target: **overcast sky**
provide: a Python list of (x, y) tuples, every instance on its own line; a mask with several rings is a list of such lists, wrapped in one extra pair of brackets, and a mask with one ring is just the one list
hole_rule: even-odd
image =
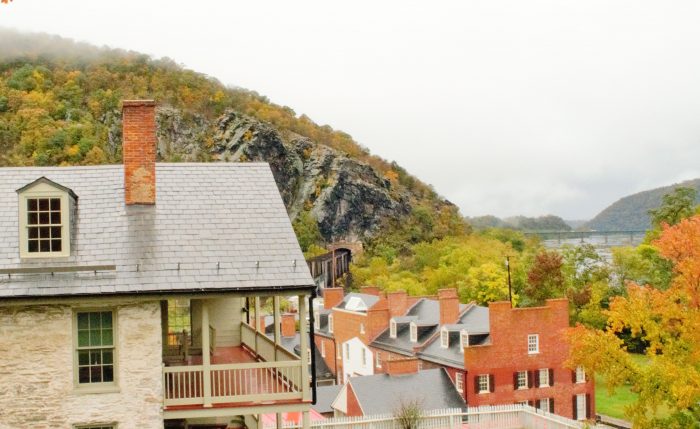
[(402, 165), (460, 207), (465, 215), (495, 214), (499, 216), (557, 214), (570, 219), (588, 219), (610, 203), (630, 193), (700, 176), (700, 2), (677, 0), (562, 0), (540, 1), (527, 0), (399, 1), (164, 1), (16, 0), (0, 7), (0, 26), (55, 34), (100, 45), (130, 49), (160, 57), (166, 56), (228, 84), (252, 89), (317, 121), (344, 130), (374, 153)]

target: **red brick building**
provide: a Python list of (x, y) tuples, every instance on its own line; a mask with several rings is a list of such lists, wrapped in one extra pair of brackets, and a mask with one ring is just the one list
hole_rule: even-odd
[(466, 382), (467, 402), (470, 406), (527, 402), (531, 405), (566, 417), (583, 420), (594, 416), (594, 382), (580, 369), (575, 372), (563, 366), (570, 352), (563, 338), (563, 331), (569, 326), (568, 300), (564, 299), (547, 300), (545, 307), (523, 308), (511, 308), (510, 302), (497, 302), (489, 304), (489, 336), (483, 343), (464, 347), (464, 360), (467, 373)]

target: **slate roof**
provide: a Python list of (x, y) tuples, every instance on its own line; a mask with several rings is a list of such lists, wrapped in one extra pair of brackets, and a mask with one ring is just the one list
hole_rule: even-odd
[(436, 335), (417, 355), (422, 359), (457, 368), (464, 368), (464, 357), (461, 346), (461, 331), (465, 329), (469, 334), (470, 345), (478, 345), (483, 343), (488, 340), (489, 326), (489, 308), (472, 305), (461, 316), (457, 324), (443, 325), (449, 332), (449, 347), (444, 349), (441, 345), (440, 335)]
[(466, 408), (466, 404), (460, 395), (446, 372), (443, 368), (437, 368), (404, 375), (394, 375), (380, 374), (369, 376), (352, 377), (348, 380), (359, 403), (364, 415), (384, 414), (390, 413), (401, 405), (402, 401), (418, 401), (422, 409), (426, 411), (448, 408)]
[[(375, 295), (359, 293), (354, 293), (354, 292), (346, 295), (343, 299), (335, 308), (366, 313), (366, 311), (379, 301), (379, 297)], [(364, 305), (365, 309), (356, 309), (352, 304), (360, 303)]]
[[(318, 347), (314, 347), (315, 363), (316, 375), (315, 380), (335, 380), (335, 377), (323, 358)], [(300, 335), (298, 332), (293, 336), (282, 336), (280, 339), (280, 343), (284, 348), (298, 356), (301, 356)], [(266, 333), (269, 338), (274, 339), (274, 331), (272, 334)]]
[[(156, 165), (157, 197), (156, 206), (128, 206), (124, 204), (123, 166), (45, 167), (0, 168), (0, 270), (68, 266), (116, 265), (116, 271), (43, 274), (0, 274), (0, 298), (79, 295), (156, 293), (290, 289), (308, 289), (314, 286), (269, 166), (265, 163), (160, 163)], [(72, 190), (78, 197), (75, 238), (71, 242), (71, 256), (63, 259), (20, 260), (18, 248), (18, 197), (15, 191), (42, 176)]]
[(331, 406), (337, 397), (343, 385), (328, 385), (326, 386), (318, 386), (316, 389), (317, 394), (316, 398), (317, 402), (310, 407), (319, 413), (324, 414), (329, 413), (333, 413), (333, 409)]

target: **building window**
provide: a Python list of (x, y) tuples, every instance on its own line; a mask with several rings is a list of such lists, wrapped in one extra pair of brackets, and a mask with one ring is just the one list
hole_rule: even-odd
[(396, 338), (397, 334), (397, 330), (396, 321), (393, 319), (391, 319), (390, 324), (390, 338)]
[(361, 323), (360, 326), (360, 334), (365, 334), (365, 327), (363, 323)]
[(82, 385), (109, 384), (115, 383), (115, 352), (114, 315), (112, 311), (96, 311), (92, 312), (76, 312), (76, 340), (77, 384)]
[(526, 371), (518, 371), (516, 377), (516, 389), (527, 389), (528, 387), (528, 372)]
[(574, 418), (576, 420), (585, 420), (587, 417), (587, 399), (586, 394), (579, 394), (574, 397), (575, 403), (575, 410), (576, 412)]
[(350, 348), (348, 343), (346, 343), (344, 344), (345, 350), (345, 359), (350, 359)]
[(539, 353), (539, 336), (536, 334), (531, 334), (529, 335), (528, 336), (528, 354), (535, 354)]
[(329, 315), (328, 316), (328, 331), (329, 333), (333, 333), (333, 315), (331, 314)]
[(376, 368), (380, 368), (382, 367), (381, 362), (381, 354), (379, 351), (375, 351), (375, 364)]
[(458, 392), (462, 393), (463, 391), (463, 373), (459, 372), (456, 373), (455, 382), (455, 386)]
[(362, 365), (365, 366), (367, 365), (367, 355), (366, 350), (364, 347), (361, 349), (362, 361)]
[(444, 348), (449, 348), (449, 332), (444, 327), (441, 331), (441, 335), (440, 337), (441, 343), (441, 347)]
[(318, 331), (319, 329), (320, 331), (320, 314), (317, 310), (315, 313), (314, 311), (314, 329)]
[(584, 367), (578, 366), (576, 369), (575, 378), (575, 382), (578, 383), (585, 383), (586, 379)]
[(539, 399), (538, 402), (538, 408), (543, 411), (548, 412), (552, 412), (551, 406), (549, 398), (545, 398), (543, 399)]
[(486, 393), (490, 392), (489, 379), (490, 378), (488, 374), (483, 374), (478, 376), (478, 393)]
[(321, 355), (324, 359), (326, 357), (325, 346), (325, 341), (321, 341)]
[(460, 333), (460, 350), (463, 352), (464, 347), (469, 347), (469, 335), (467, 331), (463, 330)]
[(410, 341), (414, 343), (417, 342), (417, 326), (415, 323), (411, 322), (410, 327)]
[(546, 387), (550, 386), (550, 370), (546, 368), (544, 369), (539, 369), (538, 378), (539, 376), (539, 387)]
[(336, 344), (336, 355), (337, 359), (341, 359), (341, 346), (338, 344)]
[(417, 364), (419, 372), (420, 370), (421, 372), (424, 368), (424, 364), (422, 360), (418, 360)]

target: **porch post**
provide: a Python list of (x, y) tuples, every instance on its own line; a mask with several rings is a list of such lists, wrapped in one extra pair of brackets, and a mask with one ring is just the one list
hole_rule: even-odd
[(202, 299), (202, 322), (201, 326), (202, 348), (203, 385), (203, 391), (204, 407), (212, 407), (212, 402), (211, 397), (210, 354), (209, 315), (208, 305), (206, 301)]
[(302, 428), (305, 429), (310, 429), (310, 412), (308, 411), (303, 411), (302, 414)]
[(275, 361), (278, 361), (278, 350), (281, 345), (281, 337), (280, 314), (280, 296), (273, 296), (274, 320), (274, 338), (275, 346), (274, 357)]
[(260, 297), (256, 296), (254, 299), (255, 318), (254, 319), (254, 330), (255, 334), (254, 351), (257, 357), (258, 354), (258, 335), (260, 331), (260, 314), (261, 316), (260, 307)]
[(276, 413), (276, 428), (278, 429), (282, 429), (283, 425), (283, 413), (278, 413), (280, 412)]
[(301, 372), (302, 400), (306, 401), (311, 400), (309, 384), (309, 363), (307, 350), (309, 349), (309, 332), (307, 324), (307, 303), (305, 295), (298, 295), (299, 309), (300, 331)]

